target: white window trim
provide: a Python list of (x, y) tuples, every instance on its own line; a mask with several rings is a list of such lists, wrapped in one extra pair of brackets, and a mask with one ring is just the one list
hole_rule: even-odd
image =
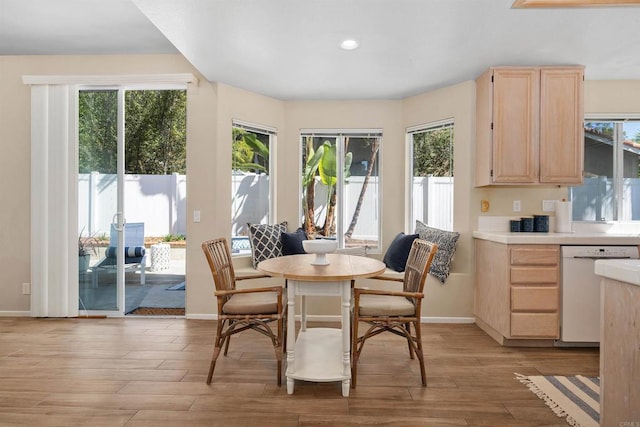
[(168, 90), (173, 84), (175, 89), (184, 89), (184, 84), (192, 84), (197, 86), (199, 82), (197, 78), (191, 73), (179, 73), (177, 74), (141, 74), (129, 75), (125, 74), (119, 75), (24, 75), (22, 78), (24, 84), (29, 85), (81, 85), (104, 86), (137, 86), (158, 89), (159, 86), (166, 86)]
[[(415, 221), (412, 217), (413, 207), (413, 191), (412, 187), (413, 179), (413, 135), (419, 133), (430, 130), (434, 130), (439, 128), (450, 127), (454, 130), (455, 135), (455, 121), (453, 117), (443, 119), (423, 124), (410, 126), (405, 129), (405, 217), (405, 234), (412, 234), (415, 229)], [(455, 155), (455, 137), (454, 138), (454, 157)], [(454, 201), (455, 199), (455, 183), (454, 185)]]
[[(620, 218), (624, 202), (620, 196), (622, 193), (622, 178), (623, 172), (620, 166), (623, 162), (623, 152), (618, 149), (618, 145), (617, 138), (614, 138), (614, 148), (615, 150), (613, 158), (613, 180), (614, 194), (616, 194), (616, 203), (613, 208), (613, 214), (615, 219), (609, 222), (617, 223), (622, 222), (631, 222), (636, 223), (640, 221), (622, 220)], [(584, 121), (603, 122), (625, 122), (631, 120), (640, 121), (640, 113), (588, 113), (584, 115)], [(594, 220), (594, 221), (586, 220), (580, 222), (591, 223), (598, 223), (603, 221)]]
[[(265, 125), (236, 119), (232, 119), (232, 128), (235, 127), (243, 129), (252, 132), (270, 135), (269, 150), (269, 222), (273, 224), (277, 223), (277, 176), (276, 166), (277, 150), (277, 128), (272, 126)], [(242, 253), (244, 254), (232, 254), (233, 257), (244, 257), (251, 256), (251, 254)]]
[[(382, 176), (383, 172), (382, 158), (383, 160), (383, 129), (381, 128), (330, 129), (325, 128), (319, 129), (308, 128), (299, 130), (299, 144), (301, 144), (303, 136), (321, 137), (323, 136), (340, 138), (345, 136), (354, 137), (375, 137), (380, 139), (380, 143), (378, 151), (378, 171), (379, 189), (378, 196), (379, 204), (378, 242), (377, 249), (367, 250), (367, 253), (375, 254), (382, 253), (382, 235), (383, 211), (382, 206), (384, 206), (383, 195)], [(336, 224), (336, 234), (342, 248), (344, 244), (344, 237), (345, 225), (341, 221)], [(344, 144), (339, 144), (337, 148), (337, 159), (340, 164), (344, 164)], [(299, 182), (298, 186), (302, 192), (302, 173), (304, 169), (302, 162), (302, 156), (299, 156), (299, 169), (298, 176)], [(299, 197), (298, 211), (299, 218), (304, 218), (304, 213), (302, 203), (302, 197)], [(343, 168), (338, 168), (337, 182), (344, 182), (343, 172)], [(342, 200), (342, 187), (336, 186), (336, 193), (338, 200)]]

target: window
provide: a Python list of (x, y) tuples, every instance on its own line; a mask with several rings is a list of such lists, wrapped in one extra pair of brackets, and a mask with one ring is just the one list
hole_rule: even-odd
[(453, 122), (450, 120), (408, 128), (407, 137), (411, 172), (409, 205), (410, 205), (409, 227), (412, 231), (416, 220), (420, 220), (429, 226), (449, 231), (453, 231), (453, 197), (454, 193), (453, 160), (454, 139), (453, 130)]
[(587, 119), (584, 125), (584, 185), (570, 188), (569, 194), (573, 207), (573, 220), (580, 221), (635, 221), (640, 219), (640, 119)]
[(377, 131), (332, 132), (324, 131), (305, 131), (301, 132), (302, 156), (302, 224), (308, 235), (331, 237), (337, 238), (341, 247), (350, 247), (365, 246), (373, 250), (379, 249), (380, 223), (380, 196), (379, 155), (382, 133)]
[(241, 122), (233, 120), (232, 132), (232, 212), (231, 249), (233, 254), (250, 254), (251, 252), (248, 236), (247, 223), (258, 224), (270, 224), (273, 217), (273, 180), (269, 178), (272, 167), (272, 158), (271, 153), (274, 147), (276, 136), (275, 129)]

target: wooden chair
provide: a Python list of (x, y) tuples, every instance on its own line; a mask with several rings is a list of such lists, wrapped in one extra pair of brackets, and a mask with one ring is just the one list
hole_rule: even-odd
[[(210, 267), (216, 288), (215, 295), (217, 299), (218, 319), (214, 350), (207, 379), (207, 384), (211, 383), (216, 361), (224, 344), (224, 355), (227, 355), (231, 335), (250, 329), (254, 330), (270, 338), (276, 355), (277, 365), (277, 385), (281, 386), (283, 352), (285, 335), (286, 297), (281, 286), (246, 289), (236, 289), (236, 282), (243, 279), (235, 277), (229, 245), (225, 237), (203, 242), (202, 247)], [(268, 324), (272, 322), (277, 322), (275, 334)], [(248, 278), (270, 277), (266, 275), (259, 276), (254, 275)]]
[[(432, 260), (437, 250), (437, 245), (417, 238), (412, 245), (405, 268), (402, 291), (375, 290), (360, 288), (354, 288), (354, 299), (352, 329), (352, 370), (351, 387), (356, 388), (358, 361), (366, 340), (384, 332), (390, 332), (405, 338), (408, 344), (410, 358), (414, 359), (414, 353), (419, 358), (423, 386), (427, 386), (421, 337), (420, 320), (424, 286)], [(362, 337), (358, 335), (359, 321), (370, 325)], [(415, 335), (411, 334), (411, 323), (414, 327)]]

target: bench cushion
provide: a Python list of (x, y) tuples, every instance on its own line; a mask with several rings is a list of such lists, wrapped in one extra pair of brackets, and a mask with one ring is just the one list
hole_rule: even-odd
[(241, 315), (246, 314), (253, 314), (260, 313), (262, 314), (277, 313), (277, 292), (254, 292), (256, 293), (234, 294), (223, 306), (223, 312), (226, 314), (237, 314)]
[(372, 315), (381, 316), (410, 316), (415, 314), (416, 308), (408, 299), (402, 296), (374, 295), (361, 295), (359, 305), (359, 314), (362, 316)]

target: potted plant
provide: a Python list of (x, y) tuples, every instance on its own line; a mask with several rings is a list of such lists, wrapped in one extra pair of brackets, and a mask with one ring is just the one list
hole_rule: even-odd
[(86, 272), (89, 267), (90, 259), (91, 254), (97, 255), (96, 245), (98, 247), (98, 240), (92, 235), (87, 236), (83, 237), (84, 228), (83, 228), (78, 238), (79, 272)]

